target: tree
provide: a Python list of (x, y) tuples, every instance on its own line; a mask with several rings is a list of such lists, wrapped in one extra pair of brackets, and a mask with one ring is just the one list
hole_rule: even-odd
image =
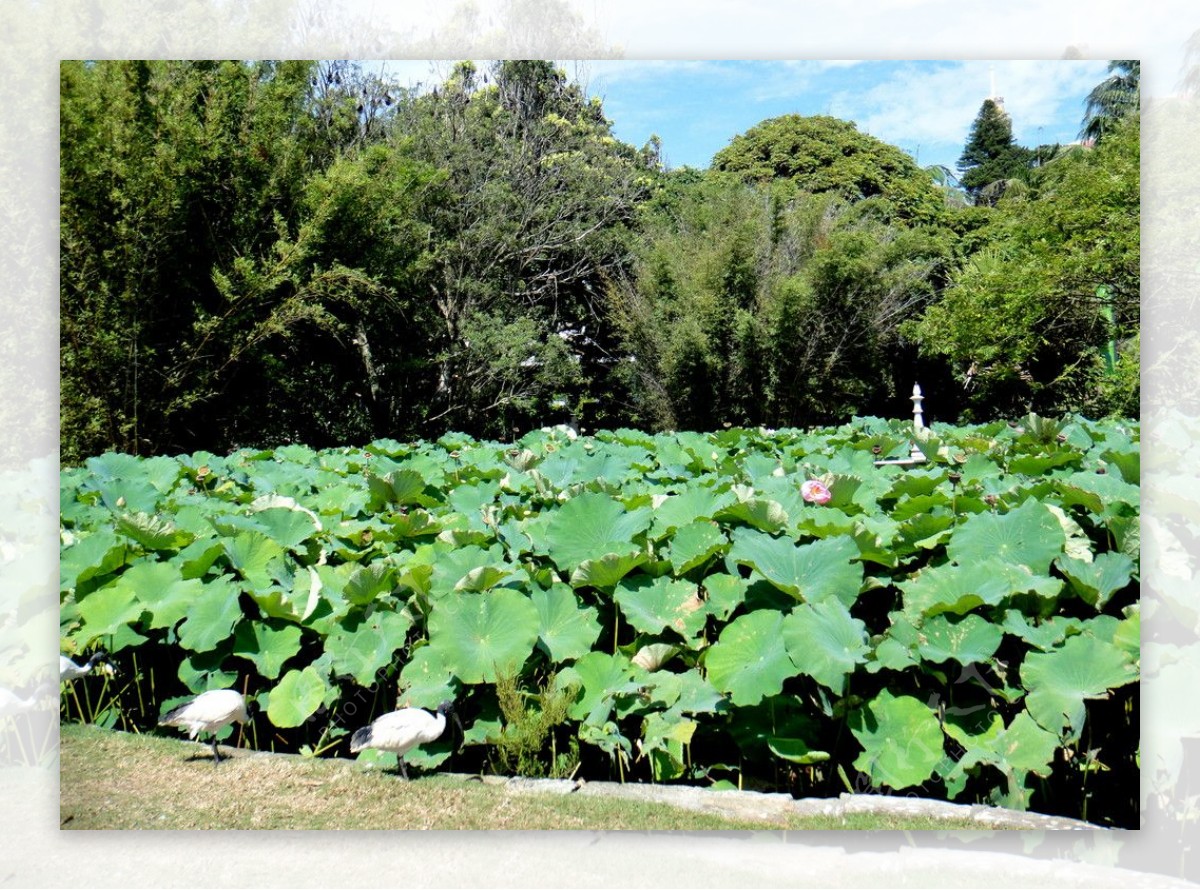
[(1117, 122), (1138, 112), (1140, 108), (1140, 60), (1112, 60), (1108, 65), (1109, 77), (1097, 84), (1087, 96), (1083, 121), (1079, 135), (1081, 139), (1099, 142), (1111, 131)]
[(1066, 154), (1047, 166), (1029, 198), (995, 215), (989, 225), (989, 239), (968, 259), (941, 300), (929, 307), (921, 321), (906, 327), (926, 354), (950, 357), (974, 401), (977, 416), (993, 417), (1031, 410), (1049, 414), (1078, 409), (1092, 413), (1137, 414), (1137, 388), (1111, 380), (1101, 354), (1109, 340), (1117, 341), (1125, 368), (1137, 367), (1135, 351), (1140, 327), (1140, 219), (1138, 119), (1136, 115), (1118, 124), (1098, 148)]
[(422, 218), (431, 228), (433, 249), (423, 283), (437, 322), (429, 331), (437, 365), (422, 423), (483, 435), (508, 437), (516, 427), (547, 422), (552, 402), (593, 406), (589, 426), (601, 421), (594, 408), (606, 392), (614, 345), (602, 303), (606, 279), (620, 272), (635, 205), (649, 172), (639, 152), (615, 140), (599, 100), (590, 100), (550, 62), (506, 60), (481, 73), (470, 63), (459, 63), (445, 83), (404, 107), (402, 126), (416, 156), (443, 171), (441, 181), (424, 206)]
[(994, 205), (1010, 181), (1026, 181), (1035, 153), (1016, 144), (1013, 136), (1010, 117), (994, 99), (985, 99), (973, 123), (963, 152), (957, 164), (961, 184), (974, 202)]
[(878, 197), (881, 207), (899, 219), (912, 222), (933, 222), (939, 220), (944, 210), (944, 199), (930, 176), (900, 149), (859, 131), (853, 123), (826, 116), (806, 117), (794, 114), (768, 119), (735, 137), (729, 145), (714, 156), (713, 169), (735, 173), (748, 182), (784, 181), (809, 194), (832, 193), (849, 202)]

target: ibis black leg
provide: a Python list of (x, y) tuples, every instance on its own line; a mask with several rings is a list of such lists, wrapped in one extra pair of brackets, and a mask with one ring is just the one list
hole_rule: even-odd
[(408, 779), (405, 763), (402, 755), (398, 759), (398, 764), (400, 768), (403, 777), (406, 782)]
[(212, 740), (212, 746), (214, 758), (214, 767), (218, 764), (221, 759), (219, 755), (217, 741), (215, 735)]

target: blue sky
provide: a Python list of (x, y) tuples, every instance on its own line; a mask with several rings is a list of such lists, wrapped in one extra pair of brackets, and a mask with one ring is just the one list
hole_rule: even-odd
[[(662, 139), (664, 159), (671, 166), (708, 167), (713, 155), (737, 135), (765, 119), (784, 114), (828, 114), (853, 122), (863, 131), (904, 149), (922, 165), (941, 164), (954, 168), (981, 103), (991, 94), (992, 77), (1012, 119), (1014, 135), (1023, 146), (1075, 140), (1088, 91), (1107, 75), (1105, 60), (981, 61), (777, 61), (597, 60), (558, 62), (564, 70), (602, 100), (617, 137), (640, 148), (653, 133)], [(402, 79), (431, 81), (430, 62), (390, 63), (386, 67)], [(433, 63), (435, 72), (447, 67), (446, 63)]]

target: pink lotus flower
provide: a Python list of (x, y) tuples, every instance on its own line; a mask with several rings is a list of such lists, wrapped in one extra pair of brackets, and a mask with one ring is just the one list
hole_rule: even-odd
[(822, 505), (827, 503), (832, 497), (830, 490), (825, 484), (817, 480), (808, 480), (802, 484), (801, 489), (802, 496), (805, 501)]

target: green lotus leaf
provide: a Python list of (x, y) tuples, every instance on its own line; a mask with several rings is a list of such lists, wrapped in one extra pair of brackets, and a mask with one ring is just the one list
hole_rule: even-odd
[(1140, 609), (1136, 605), (1127, 609), (1127, 616), (1117, 624), (1111, 642), (1128, 655), (1135, 664), (1140, 660)]
[(937, 547), (952, 534), (955, 524), (954, 514), (949, 509), (941, 508), (939, 512), (918, 514), (901, 523), (898, 527), (895, 542), (903, 552), (913, 552), (918, 549), (931, 550)]
[(571, 499), (551, 515), (545, 526), (545, 544), (551, 559), (560, 570), (571, 571), (588, 559), (598, 559), (610, 553), (628, 554), (637, 552), (640, 548), (634, 539), (649, 527), (653, 514), (647, 506), (628, 511), (625, 506), (607, 495), (598, 493), (585, 493)]
[(573, 719), (602, 726), (607, 719), (613, 706), (612, 697), (616, 690), (621, 689), (634, 677), (645, 672), (638, 669), (628, 658), (621, 654), (611, 655), (607, 653), (594, 651), (578, 659), (571, 665), (558, 672), (557, 679), (560, 689), (575, 684), (579, 689), (576, 700), (568, 710), (568, 715)]
[(289, 670), (277, 685), (270, 690), (267, 714), (270, 721), (276, 727), (287, 728), (300, 726), (321, 707), (329, 690), (326, 680), (311, 665), (301, 670)]
[(1061, 737), (1069, 725), (1071, 740), (1080, 738), (1086, 714), (1085, 699), (1107, 697), (1110, 690), (1137, 680), (1139, 673), (1126, 652), (1111, 643), (1105, 642), (1088, 633), (1068, 638), (1059, 648), (1047, 653), (1034, 652), (1027, 655), (1020, 669), (1021, 683), (1028, 691), (1025, 707), (1041, 727)]
[(276, 578), (279, 564), (283, 561), (284, 552), (283, 548), (263, 533), (254, 531), (245, 531), (232, 538), (223, 538), (222, 543), (231, 564), (252, 587), (263, 588), (270, 586)]
[(1129, 585), (1134, 568), (1134, 561), (1124, 554), (1115, 552), (1105, 552), (1097, 555), (1091, 562), (1061, 557), (1055, 561), (1055, 565), (1067, 578), (1071, 586), (1085, 602), (1099, 610), (1103, 609), (1113, 594)]
[(1035, 648), (1045, 651), (1052, 649), (1069, 635), (1080, 632), (1083, 623), (1080, 619), (1072, 617), (1056, 616), (1031, 625), (1028, 618), (1019, 610), (1011, 609), (1006, 611), (1000, 627), (1005, 632), (1023, 640)]
[(874, 785), (886, 785), (898, 791), (926, 781), (944, 757), (943, 736), (936, 714), (918, 699), (910, 696), (893, 696), (886, 688), (862, 708), (852, 711), (849, 720), (851, 731), (864, 749), (854, 762), (854, 767), (868, 776)]
[(62, 590), (74, 589), (82, 582), (114, 572), (125, 563), (127, 544), (108, 529), (99, 529), (89, 534), (77, 537), (74, 543), (62, 550), (60, 558), (60, 586)]
[(620, 582), (630, 572), (647, 561), (647, 555), (643, 552), (618, 554), (610, 553), (598, 558), (584, 560), (570, 574), (571, 587), (592, 587), (600, 589), (608, 589)]
[(191, 693), (198, 694), (209, 689), (231, 688), (239, 681), (239, 675), (234, 671), (229, 671), (224, 669), (230, 660), (230, 652), (228, 646), (223, 646), (214, 651), (189, 653), (181, 660), (177, 675)]
[(754, 705), (767, 696), (775, 695), (782, 691), (784, 681), (800, 672), (789, 656), (783, 638), (784, 615), (773, 610), (759, 610), (736, 618), (723, 629), (717, 642), (707, 650), (704, 663), (708, 679), (717, 690), (728, 693), (734, 705)]
[(455, 699), (454, 669), (443, 652), (430, 645), (426, 645), (416, 650), (411, 659), (401, 671), (399, 679), (400, 692), (397, 702), (397, 708), (410, 707), (436, 708), (441, 702)]
[(789, 518), (787, 511), (776, 501), (763, 498), (749, 498), (749, 499), (732, 503), (717, 512), (713, 519), (723, 522), (740, 522), (768, 533), (776, 533), (786, 528)]
[(426, 510), (414, 509), (404, 513), (389, 514), (383, 518), (397, 539), (403, 539), (435, 536), (443, 530), (443, 525)]
[(657, 499), (654, 510), (652, 537), (656, 539), (701, 520), (710, 520), (726, 505), (733, 501), (733, 495), (726, 491), (717, 492), (711, 489), (694, 483), (680, 492)]
[(1045, 575), (1034, 574), (1023, 565), (987, 558), (961, 565), (947, 564), (926, 568), (908, 580), (897, 584), (903, 593), (904, 612), (913, 620), (945, 612), (964, 614), (981, 605), (996, 605), (1014, 594), (1030, 592), (1049, 599), (1055, 597), (1061, 589), (1063, 582)]
[(188, 609), (184, 620), (178, 629), (179, 643), (186, 649), (201, 652), (213, 649), (230, 637), (237, 622), (243, 615), (239, 601), (239, 588), (225, 577), (205, 584), (201, 595)]
[(831, 758), (828, 751), (812, 750), (802, 739), (784, 738), (772, 736), (767, 741), (769, 749), (772, 753), (781, 758), (798, 764), (809, 765), (827, 761)]
[(455, 592), (482, 592), (490, 590), (501, 582), (512, 578), (514, 574), (511, 569), (492, 565), (475, 567), (462, 577), (454, 586)]
[(621, 582), (614, 591), (613, 599), (620, 607), (623, 615), (636, 629), (655, 636), (668, 627), (686, 640), (696, 636), (704, 627), (707, 616), (696, 584), (664, 577), (651, 579), (643, 574)]
[(714, 573), (706, 576), (702, 583), (703, 595), (706, 601), (708, 613), (715, 616), (722, 622), (726, 621), (735, 609), (743, 603), (749, 586), (747, 581), (737, 576), (723, 573)]
[(1010, 473), (1026, 476), (1039, 476), (1050, 470), (1070, 466), (1078, 467), (1082, 460), (1082, 454), (1074, 451), (1062, 451), (1056, 453), (1036, 455), (1025, 455), (1014, 458), (1009, 462), (1008, 469)]
[(536, 589), (529, 596), (537, 611), (539, 620), (537, 645), (547, 654), (552, 662), (560, 663), (579, 658), (589, 652), (599, 635), (601, 627), (597, 617), (597, 609), (591, 606), (581, 606), (575, 593), (564, 584), (553, 584), (548, 590)]
[(963, 565), (989, 560), (995, 560), (1023, 565), (1036, 575), (1048, 574), (1051, 561), (1063, 551), (1066, 540), (1063, 530), (1057, 519), (1036, 499), (1030, 498), (1020, 506), (1004, 514), (985, 513), (971, 516), (956, 530), (947, 546), (947, 554), (953, 562)]
[(1097, 516), (1120, 515), (1123, 507), (1136, 512), (1140, 504), (1140, 487), (1123, 481), (1114, 474), (1101, 475), (1090, 471), (1082, 471), (1054, 480), (1065, 507), (1081, 505)]
[(717, 523), (706, 520), (699, 520), (688, 525), (679, 528), (671, 539), (668, 551), (668, 558), (677, 576), (681, 576), (692, 569), (702, 565), (715, 555), (724, 551), (728, 546), (728, 542)]
[(176, 525), (159, 515), (149, 515), (145, 513), (121, 513), (115, 517), (115, 526), (118, 531), (135, 541), (148, 551), (171, 550), (179, 550), (189, 544), (195, 539), (195, 535), (187, 531), (179, 529)]
[(939, 615), (925, 621), (920, 630), (920, 639), (918, 650), (922, 658), (931, 663), (937, 663), (953, 660), (965, 665), (982, 662), (991, 658), (999, 647), (1003, 636), (1002, 629), (976, 614), (953, 619)]
[(370, 504), (376, 512), (389, 505), (402, 507), (415, 504), (423, 506), (430, 506), (437, 502), (424, 494), (427, 483), (424, 475), (414, 469), (405, 468), (387, 473), (382, 477), (371, 475), (366, 476), (371, 498)]
[[(498, 543), (486, 550), (476, 545), (459, 546), (446, 552), (440, 551), (448, 545), (440, 540), (435, 546), (437, 553), (430, 580), (430, 590), (433, 595), (443, 597), (461, 590), (458, 586), (469, 576), (466, 587), (486, 585), (490, 580), (494, 583), (510, 575), (512, 568), (505, 560), (502, 547)], [(492, 568), (494, 572), (479, 572), (483, 568)]]
[(380, 596), (391, 592), (394, 588), (394, 570), (388, 563), (377, 561), (364, 565), (357, 566), (346, 580), (340, 591), (348, 602), (358, 605), (364, 605), (372, 602)]
[(78, 611), (84, 625), (80, 632), (81, 645), (86, 646), (99, 637), (115, 634), (122, 628), (137, 621), (146, 607), (137, 597), (133, 586), (121, 583), (119, 578), (117, 582), (92, 592), (78, 602)]
[(693, 668), (680, 674), (670, 675), (679, 678), (678, 698), (672, 703), (680, 712), (696, 714), (707, 713), (718, 713), (727, 710), (727, 702), (720, 693), (697, 669)]
[(538, 638), (539, 620), (538, 611), (529, 598), (516, 590), (499, 588), (485, 594), (462, 594), (440, 600), (429, 617), (429, 645), (442, 653), (460, 681), (469, 684), (495, 682), (497, 672), (517, 673), (531, 653)]
[[(1055, 735), (1038, 726), (1026, 711), (1021, 711), (1005, 729), (999, 714), (992, 714), (992, 722), (984, 734), (953, 733), (953, 737), (962, 745), (965, 751), (961, 759), (946, 772), (947, 787), (958, 787), (965, 784), (965, 771), (981, 764), (992, 764), (1007, 776), (1008, 799), (1017, 802), (1025, 799), (1024, 779), (1030, 773), (1044, 777), (1050, 775), (1059, 740)], [(948, 721), (947, 728), (949, 734), (951, 725)]]
[(308, 511), (298, 508), (272, 507), (258, 510), (253, 518), (264, 527), (269, 537), (284, 549), (294, 550), (317, 533), (318, 529), (316, 517), (308, 515)]
[(858, 664), (865, 662), (869, 648), (865, 624), (852, 616), (844, 605), (837, 600), (826, 600), (820, 603), (799, 605), (783, 621), (782, 630), (785, 647), (793, 663), (800, 671), (838, 694), (843, 691), (846, 679)]
[(413, 622), (408, 613), (374, 610), (369, 616), (337, 629), (326, 638), (325, 651), (330, 657), (330, 667), (337, 676), (349, 675), (361, 686), (371, 688), (382, 676), (385, 668), (392, 664), (398, 651), (404, 648), (409, 630)]
[(131, 566), (120, 578), (118, 583), (131, 589), (151, 616), (148, 626), (153, 629), (171, 628), (184, 618), (189, 608), (205, 593), (205, 586), (199, 579), (183, 579), (178, 567), (171, 563), (158, 563), (140, 562)]
[(233, 654), (241, 656), (253, 662), (262, 677), (274, 680), (278, 677), (284, 663), (300, 651), (301, 629), (295, 625), (276, 622), (243, 621), (237, 625), (233, 645)]
[(203, 578), (216, 561), (225, 553), (224, 545), (220, 539), (212, 537), (198, 539), (173, 556), (170, 561), (178, 565), (181, 576), (186, 579)]
[(802, 601), (813, 603), (832, 597), (849, 606), (856, 600), (863, 579), (863, 566), (853, 561), (860, 553), (853, 539), (842, 537), (825, 539), (808, 544), (798, 545), (786, 538), (777, 538), (749, 529), (734, 529), (733, 544), (727, 560), (733, 563), (747, 565), (755, 569), (777, 588)]

